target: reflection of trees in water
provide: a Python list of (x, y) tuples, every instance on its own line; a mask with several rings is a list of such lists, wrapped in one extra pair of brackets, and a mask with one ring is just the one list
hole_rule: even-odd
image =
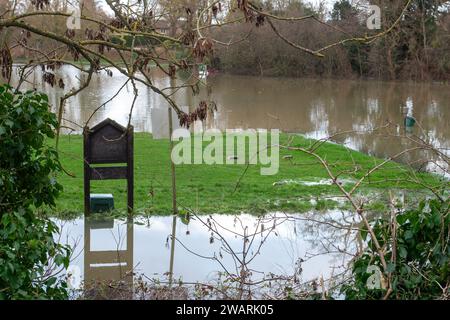
[[(311, 212), (300, 215), (279, 213), (266, 215), (261, 217), (235, 216), (227, 220), (220, 219), (220, 216), (200, 216), (195, 218), (203, 233), (211, 235), (204, 240), (217, 245), (209, 247), (215, 252), (199, 252), (196, 245), (183, 243), (183, 238), (177, 238), (177, 255), (182, 249), (193, 255), (215, 262), (217, 269), (220, 273), (216, 279), (206, 283), (199, 282), (193, 283), (175, 281), (171, 284), (163, 277), (151, 278), (149, 274), (138, 274), (133, 256), (134, 245), (152, 246), (147, 243), (133, 244), (133, 220), (124, 221), (85, 219), (84, 230), (84, 274), (85, 284), (83, 294), (85, 298), (118, 298), (122, 299), (141, 298), (164, 299), (178, 297), (190, 298), (201, 293), (203, 298), (232, 298), (236, 299), (261, 298), (287, 298), (286, 287), (292, 288), (296, 298), (305, 298), (316, 295), (329, 295), (327, 291), (346, 281), (352, 258), (362, 250), (363, 244), (358, 233), (364, 226), (357, 215), (347, 211), (334, 210), (323, 212)], [(284, 265), (281, 274), (255, 267), (254, 261), (260, 254), (271, 256), (275, 264), (289, 249), (292, 254), (292, 265)], [(301, 276), (306, 263), (321, 256), (325, 258), (330, 270), (329, 274), (307, 279)], [(99, 250), (99, 243), (95, 244), (91, 235), (92, 230), (110, 230), (115, 240), (108, 243), (108, 248)], [(285, 251), (263, 251), (270, 241), (280, 242)], [(175, 259), (175, 263), (183, 265), (184, 261)], [(196, 267), (187, 264), (186, 268)], [(226, 263), (227, 257), (232, 263)], [(147, 232), (153, 232), (150, 227)]]
[[(84, 219), (84, 278), (83, 297), (100, 299), (107, 298), (116, 298), (127, 299), (139, 297), (168, 298), (175, 296), (192, 296), (202, 286), (207, 286), (209, 297), (235, 298), (280, 297), (286, 293), (282, 290), (287, 286), (295, 286), (298, 294), (307, 295), (314, 294), (319, 279), (302, 280), (302, 264), (310, 258), (323, 254), (329, 256), (330, 265), (345, 262), (333, 258), (330, 254), (335, 250), (326, 243), (341, 243), (346, 236), (343, 228), (347, 222), (334, 225), (339, 217), (327, 217), (322, 214), (302, 217), (297, 215), (271, 214), (261, 217), (253, 217), (235, 216), (232, 221), (218, 220), (213, 216), (201, 216), (202, 222), (197, 221), (204, 233), (210, 234), (209, 241), (215, 245), (210, 247), (212, 251), (208, 257), (194, 245), (186, 245), (180, 237), (177, 241), (178, 250), (184, 250), (193, 255), (216, 262), (218, 274), (217, 279), (207, 283), (183, 283), (182, 288), (176, 280), (172, 286), (162, 277), (150, 278), (148, 274), (138, 274), (135, 269), (133, 255), (133, 231), (134, 227), (132, 219), (125, 222), (109, 219)], [(292, 265), (284, 265), (280, 274), (256, 268), (254, 262), (261, 254), (273, 256), (274, 263), (281, 252), (263, 251), (270, 240), (286, 244), (284, 255), (288, 250), (292, 250)], [(114, 241), (107, 237), (100, 238), (91, 236), (92, 232), (97, 230), (110, 231)], [(312, 251), (302, 256), (298, 252), (304, 252), (304, 240), (311, 242)], [(324, 286), (330, 280), (324, 275)], [(175, 259), (175, 263), (183, 264), (183, 261)], [(324, 237), (322, 241), (316, 237)], [(141, 243), (135, 245), (148, 245)], [(108, 248), (103, 248), (107, 244)]]
[[(277, 213), (254, 218), (250, 220), (243, 220), (240, 216), (236, 216), (232, 225), (227, 225), (211, 216), (204, 218), (196, 216), (211, 235), (210, 243), (219, 242), (219, 248), (210, 255), (206, 255), (183, 243), (181, 239), (177, 239), (177, 243), (188, 252), (201, 258), (215, 261), (221, 271), (216, 286), (223, 286), (226, 282), (228, 298), (247, 299), (251, 298), (272, 297), (283, 294), (283, 288), (288, 286), (296, 288), (298, 294), (302, 295), (315, 294), (314, 286), (321, 280), (325, 290), (326, 286), (346, 272), (348, 259), (352, 256), (356, 246), (354, 242), (358, 224), (348, 216), (328, 216), (321, 213), (317, 215), (306, 216)], [(271, 241), (279, 242), (292, 259), (292, 265), (279, 265), (281, 273), (276, 273), (258, 269), (253, 262), (261, 254), (271, 254), (276, 265), (281, 246), (276, 252), (268, 252), (263, 249)], [(317, 279), (302, 280), (302, 267), (308, 260), (325, 254), (328, 259), (327, 266), (335, 270)], [(239, 239), (237, 245), (232, 245), (230, 241), (233, 237)], [(231, 258), (233, 264), (227, 264), (225, 257)], [(305, 251), (306, 247), (312, 248), (310, 252), (299, 253)], [(305, 241), (311, 243), (305, 246)]]
[(294, 228), (296, 228), (296, 234), (300, 234), (304, 240), (309, 243), (311, 250), (306, 252), (302, 258), (303, 262), (323, 256), (326, 257), (330, 270), (329, 274), (322, 275), (326, 283), (326, 287), (329, 288), (336, 282), (342, 281), (349, 271), (351, 260), (364, 248), (358, 232), (363, 228), (363, 224), (358, 217), (348, 211), (333, 210), (325, 212), (311, 212), (300, 215), (293, 215), (289, 218), (294, 222)]
[(305, 213), (304, 217), (300, 218), (295, 216), (292, 219), (296, 220), (296, 224), (306, 241), (310, 242), (313, 247), (317, 249), (317, 253), (311, 253), (314, 255), (318, 253), (339, 253), (352, 255), (356, 252), (355, 239), (357, 231), (362, 227), (361, 221), (357, 220), (357, 217), (346, 211), (334, 210), (336, 211), (322, 212), (317, 214)]
[[(399, 139), (385, 138), (367, 132), (390, 121), (402, 130), (407, 100), (412, 100), (414, 116), (423, 127), (431, 136), (431, 140), (440, 145), (448, 144), (450, 134), (443, 120), (450, 118), (450, 109), (447, 105), (450, 100), (450, 93), (445, 90), (446, 86), (427, 84), (416, 84), (385, 82), (297, 79), (293, 80), (228, 76), (221, 76), (213, 80), (213, 97), (217, 102), (222, 116), (228, 111), (227, 127), (239, 126), (244, 122), (248, 128), (266, 127), (283, 129), (284, 131), (305, 133), (313, 138), (320, 138), (340, 132), (354, 130), (366, 132), (365, 134), (351, 134), (335, 139), (341, 143), (346, 142), (349, 146), (363, 152), (381, 157), (387, 157), (408, 147), (408, 143)], [(401, 159), (405, 162), (429, 156), (417, 153)], [(420, 133), (416, 129), (415, 134)]]

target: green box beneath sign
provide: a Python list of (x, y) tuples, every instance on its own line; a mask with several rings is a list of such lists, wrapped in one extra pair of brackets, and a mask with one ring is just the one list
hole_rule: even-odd
[(114, 209), (114, 199), (112, 194), (90, 194), (90, 212), (96, 213), (97, 212), (101, 212), (110, 211)]

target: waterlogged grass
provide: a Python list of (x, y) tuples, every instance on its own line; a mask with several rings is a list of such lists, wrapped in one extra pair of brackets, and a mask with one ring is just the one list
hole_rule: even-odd
[[(329, 183), (328, 176), (322, 165), (313, 156), (297, 151), (280, 149), (280, 162), (279, 171), (276, 175), (264, 176), (260, 174), (261, 165), (191, 165), (185, 164), (176, 166), (177, 199), (180, 210), (187, 208), (200, 213), (260, 213), (272, 211), (300, 212), (312, 209), (320, 210), (335, 207), (350, 207), (342, 199), (337, 187)], [(135, 211), (139, 214), (155, 214), (166, 215), (171, 213), (171, 186), (169, 140), (153, 140), (150, 134), (136, 132), (134, 145), (135, 169)], [(62, 215), (78, 215), (83, 211), (83, 166), (82, 155), (83, 141), (81, 135), (61, 136), (59, 145), (60, 158), (65, 170), (73, 175), (60, 174), (58, 178), (64, 189), (57, 203), (55, 213)], [(401, 181), (411, 173), (407, 167), (391, 162), (372, 174), (359, 190), (359, 194), (378, 199), (370, 204), (376, 210), (383, 210), (383, 198), (386, 199), (389, 190), (411, 190), (406, 194), (413, 198), (424, 191), (421, 185)], [(330, 165), (333, 173), (348, 171), (338, 177), (347, 190), (371, 168), (383, 161), (332, 143), (325, 143), (317, 151)], [(91, 193), (113, 193), (117, 210), (123, 212), (126, 207), (126, 180), (91, 181)], [(313, 141), (296, 135), (291, 146), (308, 147)], [(424, 172), (416, 175), (428, 183), (438, 183), (437, 178)], [(283, 133), (280, 137), (280, 144), (286, 143), (289, 137)]]

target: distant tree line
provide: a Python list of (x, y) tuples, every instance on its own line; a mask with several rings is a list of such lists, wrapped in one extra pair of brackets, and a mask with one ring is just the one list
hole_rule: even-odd
[[(300, 0), (259, 1), (262, 10), (285, 18), (312, 15), (316, 16), (318, 20), (307, 20), (296, 23), (277, 23), (277, 29), (285, 38), (309, 48), (319, 48), (327, 44), (349, 37), (362, 37), (381, 31), (367, 29), (366, 20), (370, 14), (367, 9), (367, 4), (378, 5), (381, 10), (381, 30), (389, 28), (400, 16), (401, 21), (385, 36), (369, 43), (350, 41), (330, 49), (322, 59), (295, 49), (270, 30), (271, 26), (266, 23), (254, 29), (244, 23), (224, 26), (216, 29), (215, 37), (219, 39), (241, 39), (229, 46), (220, 46), (216, 48), (214, 57), (211, 62), (213, 66), (225, 72), (249, 75), (302, 77), (366, 78), (425, 81), (430, 80), (450, 80), (450, 1), (434, 0), (412, 0), (403, 17), (401, 13), (407, 0), (386, 0), (356, 1), (340, 0), (335, 2), (331, 12), (326, 12), (324, 5), (314, 8)], [(327, 24), (318, 22), (326, 20)]]

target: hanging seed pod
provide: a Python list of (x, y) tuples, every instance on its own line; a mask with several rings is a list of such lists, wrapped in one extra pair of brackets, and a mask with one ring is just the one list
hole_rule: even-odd
[(217, 14), (219, 10), (218, 6), (214, 4), (212, 7), (212, 13), (215, 19), (217, 16)]
[(181, 40), (184, 45), (189, 45), (194, 43), (195, 41), (195, 34), (192, 30), (188, 30), (184, 32), (181, 37)]
[(238, 0), (237, 2), (237, 6), (243, 13), (246, 20), (246, 22), (253, 22), (255, 13), (249, 8), (249, 5), (248, 0)]
[(207, 38), (202, 38), (204, 39), (198, 39), (194, 47), (193, 52), (194, 55), (198, 60), (203, 61), (203, 59), (207, 56), (211, 55), (213, 52), (213, 43), (211, 39)]
[(188, 114), (184, 113), (179, 117), (180, 122), (180, 126), (184, 127), (189, 128), (191, 124), (198, 120), (203, 121), (207, 118), (208, 110), (211, 110), (211, 107), (217, 109), (215, 108), (217, 108), (215, 104), (210, 104), (210, 108), (208, 105), (206, 101), (200, 101), (199, 106), (192, 112)]
[(78, 49), (70, 45), (68, 47), (69, 54), (70, 53), (74, 60), (74, 61), (78, 61), (80, 57), (80, 53), (79, 53)]
[(93, 40), (94, 38), (94, 31), (92, 29), (88, 28), (86, 28), (85, 33), (86, 38), (89, 40)]
[(168, 73), (171, 78), (175, 78), (176, 74), (176, 69), (175, 65), (171, 64), (172, 65), (169, 65)]
[(5, 79), (10, 80), (12, 71), (12, 63), (13, 63), (10, 51), (7, 45), (5, 44), (3, 48), (0, 49), (0, 64), (2, 77)]
[(258, 14), (256, 20), (255, 26), (258, 27), (262, 26), (263, 25), (264, 25), (265, 20), (265, 16), (260, 14)]
[(31, 0), (31, 4), (34, 5), (37, 10), (43, 10), (45, 6), (48, 6), (50, 2), (49, 0)]
[(73, 39), (75, 36), (75, 30), (73, 29), (67, 29), (65, 33), (65, 36), (70, 39)]
[(53, 88), (56, 83), (56, 78), (54, 74), (46, 71), (43, 74), (42, 78), (44, 83), (47, 83), (50, 84)]
[(63, 80), (61, 79), (60, 78), (58, 84), (59, 88), (64, 89), (65, 88), (65, 84)]
[(180, 68), (184, 70), (188, 69), (189, 68), (188, 64), (185, 59), (182, 59), (180, 62)]
[(190, 126), (189, 120), (189, 115), (187, 113), (183, 112), (179, 115), (179, 122), (181, 127), (184, 127), (189, 128)]

